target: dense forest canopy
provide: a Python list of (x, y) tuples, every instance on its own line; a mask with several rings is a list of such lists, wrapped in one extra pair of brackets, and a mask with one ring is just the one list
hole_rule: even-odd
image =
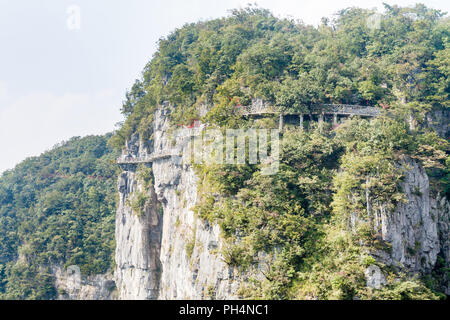
[(111, 135), (103, 136), (91, 136), (84, 138), (73, 138), (38, 157), (28, 158), (11, 170), (4, 172), (0, 178), (0, 298), (13, 299), (48, 299), (56, 296), (51, 267), (57, 265), (64, 267), (76, 264), (84, 275), (104, 273), (112, 268), (114, 247), (114, 226), (116, 199), (115, 188), (117, 169), (114, 163), (117, 154), (105, 144)]
[(230, 113), (230, 106), (238, 104), (248, 105), (253, 98), (261, 98), (286, 110), (304, 110), (317, 103), (343, 103), (369, 105), (395, 109), (406, 114), (413, 113), (419, 117), (432, 108), (448, 108), (449, 76), (449, 19), (441, 12), (419, 4), (411, 8), (385, 5), (385, 11), (381, 14), (373, 10), (350, 8), (339, 11), (333, 19), (323, 19), (321, 25), (316, 28), (293, 20), (276, 18), (267, 10), (251, 7), (233, 11), (229, 17), (203, 22), (187, 24), (159, 41), (159, 49), (144, 69), (142, 78), (136, 81), (127, 95), (122, 110), (126, 120), (112, 142), (119, 148), (133, 132), (146, 133), (154, 108), (165, 100), (179, 107), (173, 117), (180, 122), (199, 118), (198, 109), (205, 104), (211, 109), (206, 117), (222, 124), (229, 122), (225, 119)]

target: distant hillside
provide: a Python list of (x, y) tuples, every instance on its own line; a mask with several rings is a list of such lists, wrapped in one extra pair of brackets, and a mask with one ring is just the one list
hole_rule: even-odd
[(90, 136), (83, 138), (73, 138), (38, 157), (28, 158), (13, 169), (4, 173), (0, 178), (0, 298), (9, 299), (44, 299), (53, 298), (56, 294), (50, 267), (57, 264), (62, 266), (77, 265), (84, 274), (103, 273), (112, 267), (114, 247), (114, 224), (116, 200), (115, 195), (116, 168), (113, 161), (117, 155), (105, 144), (111, 135), (104, 136)]

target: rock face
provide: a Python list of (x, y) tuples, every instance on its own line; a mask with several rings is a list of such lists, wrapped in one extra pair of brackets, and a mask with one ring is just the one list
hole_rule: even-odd
[(116, 298), (116, 289), (113, 275), (109, 273), (102, 275), (95, 275), (87, 277), (81, 276), (79, 269), (72, 266), (65, 270), (59, 266), (55, 266), (53, 269), (53, 273), (55, 277), (55, 286), (58, 292), (57, 300), (112, 300)]
[[(159, 281), (161, 266), (159, 259), (161, 238), (161, 217), (153, 188), (146, 190), (142, 190), (142, 185), (138, 184), (137, 174), (135, 168), (131, 168), (123, 173), (119, 176), (118, 188), (119, 186), (119, 203), (116, 218), (116, 263), (117, 267), (115, 272), (116, 282), (120, 295), (121, 299), (155, 299), (158, 295)], [(129, 203), (131, 195), (136, 191), (146, 192), (150, 200), (145, 206), (142, 215), (140, 216), (133, 212)]]
[[(119, 178), (119, 205), (116, 218), (116, 282), (120, 299), (229, 299), (234, 298), (240, 284), (238, 274), (220, 259), (221, 243), (219, 227), (210, 225), (196, 218), (192, 209), (197, 200), (197, 178), (191, 166), (184, 165), (177, 158), (162, 158), (151, 163), (154, 181), (154, 186), (148, 190), (142, 190), (142, 185), (137, 177), (137, 164), (122, 165), (123, 171)], [(169, 133), (169, 121), (167, 117), (168, 107), (155, 111), (152, 143), (147, 147), (135, 137), (128, 143), (126, 152), (137, 158), (145, 154), (165, 152), (173, 148)], [(136, 191), (146, 191), (151, 200), (146, 205), (142, 216), (138, 217), (128, 204)]]
[[(450, 261), (449, 242), (449, 223), (450, 205), (446, 198), (435, 195), (431, 191), (428, 177), (424, 169), (413, 160), (406, 157), (401, 165), (406, 171), (402, 187), (406, 197), (406, 203), (399, 204), (393, 212), (389, 212), (382, 206), (372, 204), (368, 206), (374, 222), (374, 228), (391, 247), (390, 253), (380, 251), (375, 253), (377, 258), (388, 265), (393, 265), (410, 274), (418, 274), (431, 271), (436, 264), (437, 258), (440, 252), (448, 266)], [(445, 291), (449, 292), (448, 282)]]

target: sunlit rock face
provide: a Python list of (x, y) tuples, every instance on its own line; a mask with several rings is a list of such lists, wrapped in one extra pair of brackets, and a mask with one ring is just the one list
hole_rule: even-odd
[[(369, 216), (373, 221), (375, 230), (385, 242), (389, 244), (390, 250), (372, 252), (377, 259), (385, 264), (395, 266), (398, 270), (412, 275), (431, 272), (437, 263), (438, 254), (441, 254), (448, 266), (450, 261), (450, 242), (449, 237), (450, 205), (446, 197), (435, 193), (430, 188), (429, 179), (424, 168), (419, 165), (412, 158), (404, 157), (399, 165), (405, 170), (405, 178), (401, 186), (407, 202), (399, 204), (393, 211), (389, 211), (384, 204), (380, 203), (368, 196), (368, 206)], [(449, 292), (448, 281), (444, 291)]]

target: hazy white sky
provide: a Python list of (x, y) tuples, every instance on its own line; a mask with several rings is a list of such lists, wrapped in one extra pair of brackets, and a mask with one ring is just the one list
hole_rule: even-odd
[[(73, 0), (0, 0), (0, 172), (10, 168), (27, 157), (37, 155), (61, 141), (71, 137), (105, 133), (114, 130), (114, 124), (123, 119), (119, 112), (126, 89), (130, 87), (154, 52), (157, 40), (185, 23), (225, 16), (229, 9), (246, 6), (249, 0)], [(418, 1), (400, 0), (395, 1), (359, 0), (258, 0), (257, 4), (272, 11), (276, 16), (290, 16), (310, 24), (318, 24), (323, 16), (329, 17), (340, 9), (351, 6), (382, 9), (382, 2), (401, 5), (412, 5)], [(449, 1), (443, 0), (419, 1), (433, 8), (449, 11)], [(75, 4), (80, 10), (80, 29), (69, 27), (77, 25), (76, 20), (68, 20), (74, 13), (66, 10)]]

